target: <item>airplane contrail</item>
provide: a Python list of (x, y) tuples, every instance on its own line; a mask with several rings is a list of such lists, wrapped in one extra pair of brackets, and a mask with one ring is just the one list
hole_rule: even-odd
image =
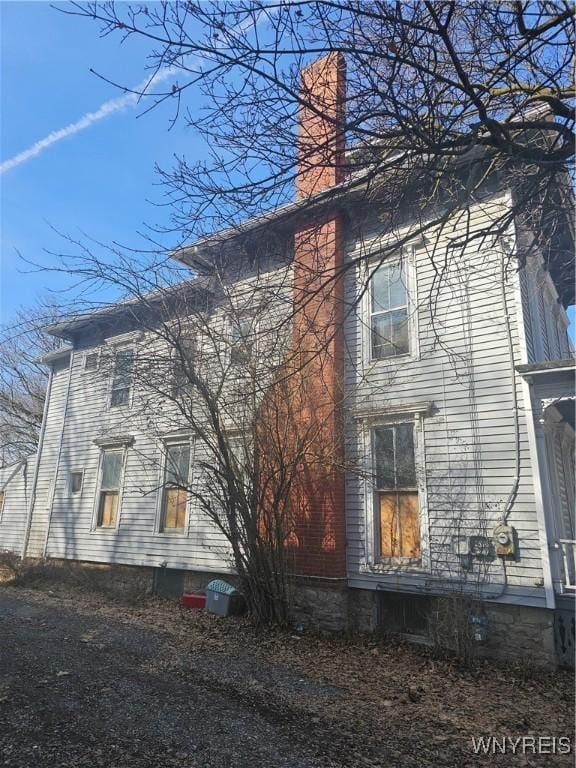
[(84, 130), (99, 121), (117, 112), (137, 105), (139, 100), (138, 94), (146, 89), (175, 75), (177, 70), (173, 67), (166, 67), (159, 70), (156, 75), (143, 81), (132, 90), (137, 93), (129, 93), (105, 102), (95, 111), (88, 112), (74, 122), (60, 129), (51, 132), (43, 138), (35, 142), (31, 147), (0, 163), (0, 175), (12, 169), (39, 155), (54, 144)]

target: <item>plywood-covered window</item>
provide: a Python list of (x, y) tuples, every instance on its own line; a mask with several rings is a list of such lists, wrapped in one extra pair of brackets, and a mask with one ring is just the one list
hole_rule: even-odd
[(371, 358), (377, 360), (406, 354), (410, 352), (409, 343), (408, 297), (406, 283), (406, 274), (402, 262), (384, 263), (373, 272), (370, 282), (370, 316)]
[(5, 493), (2, 489), (2, 491), (0, 491), (0, 516), (1, 518), (2, 514), (4, 503), (5, 497)]
[(372, 431), (372, 446), (374, 459), (376, 508), (379, 532), (379, 551), (381, 558), (400, 558), (420, 561), (421, 557), (420, 522), (420, 511), (415, 460), (414, 441), (414, 425), (410, 423), (376, 427)]
[(124, 349), (116, 351), (114, 362), (114, 371), (111, 389), (110, 405), (113, 407), (117, 406), (128, 405), (130, 401), (130, 393), (132, 381), (134, 358), (134, 352), (130, 349)]
[(160, 532), (181, 532), (185, 531), (190, 458), (190, 443), (169, 444), (166, 448), (164, 478), (164, 485), (162, 493), (162, 498), (160, 528)]
[(117, 523), (120, 490), (120, 486), (124, 453), (123, 449), (105, 449), (102, 455), (99, 496), (98, 503), (97, 526), (101, 528), (115, 528)]

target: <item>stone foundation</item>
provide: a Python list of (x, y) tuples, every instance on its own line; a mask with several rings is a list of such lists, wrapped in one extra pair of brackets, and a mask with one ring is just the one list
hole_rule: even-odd
[[(296, 579), (292, 586), (292, 618), (294, 625), (312, 631), (359, 634), (378, 632), (450, 648), (450, 632), (456, 620), (454, 598), (414, 595), (347, 588), (343, 581), (304, 580)], [(40, 580), (74, 584), (81, 587), (135, 600), (154, 593), (174, 600), (183, 592), (203, 592), (211, 580), (221, 578), (238, 586), (237, 579), (232, 575), (135, 566), (89, 563), (64, 560), (28, 560), (23, 563), (19, 560), (4, 564), (21, 584)], [(554, 634), (554, 612), (546, 609), (513, 605), (485, 603), (478, 605), (477, 610), (485, 619), (486, 641), (475, 645), (473, 654), (515, 663), (552, 667), (558, 666)], [(432, 633), (433, 617), (441, 612), (451, 618), (446, 627), (445, 643), (437, 626)]]
[(342, 585), (326, 586), (326, 582), (307, 582), (297, 581), (293, 588), (293, 607), (292, 612), (295, 625), (315, 631), (361, 633), (373, 632), (377, 624), (377, 618), (375, 594), (371, 591), (350, 589)]
[(534, 664), (547, 667), (557, 667), (557, 660), (554, 637), (554, 612), (550, 610), (524, 606), (485, 604), (485, 611), (488, 622), (488, 631), (487, 642), (482, 651), (488, 656), (523, 664)]

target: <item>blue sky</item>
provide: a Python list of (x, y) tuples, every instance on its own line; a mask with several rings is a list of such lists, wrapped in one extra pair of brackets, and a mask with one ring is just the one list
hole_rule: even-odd
[[(174, 152), (196, 158), (202, 155), (201, 140), (179, 125), (169, 131), (170, 108), (163, 107), (139, 118), (144, 107), (127, 107), (54, 144), (41, 153), (4, 172), (0, 178), (1, 225), (0, 323), (7, 322), (17, 307), (28, 304), (47, 287), (58, 287), (63, 278), (46, 274), (22, 274), (24, 267), (16, 254), (17, 249), (27, 258), (47, 264), (54, 262), (43, 250), (61, 251), (65, 244), (50, 226), (78, 237), (83, 232), (103, 242), (115, 241), (133, 246), (139, 242), (135, 232), (145, 231), (145, 223), (166, 224), (168, 219), (168, 209), (154, 206), (163, 200), (154, 170), (155, 162), (169, 168)], [(146, 49), (136, 39), (120, 46), (118, 37), (99, 38), (97, 24), (61, 13), (44, 2), (0, 2), (0, 17), (2, 61), (1, 74), (1, 162), (21, 153), (52, 132), (72, 123), (122, 93), (90, 72), (90, 68), (132, 86), (143, 81)]]
[[(134, 247), (145, 244), (135, 233), (144, 232), (147, 224), (168, 224), (168, 209), (156, 206), (164, 200), (154, 169), (155, 163), (168, 168), (175, 152), (196, 160), (204, 154), (201, 139), (178, 124), (169, 131), (170, 108), (169, 104), (140, 117), (144, 107), (128, 107), (117, 111), (9, 169), (0, 176), (1, 225), (0, 324), (7, 323), (19, 306), (28, 306), (48, 288), (61, 288), (63, 278), (45, 273), (23, 275), (24, 266), (15, 252), (20, 251), (25, 258), (48, 265), (55, 261), (44, 250), (60, 252), (65, 245), (52, 227), (75, 236), (89, 235), (104, 243), (114, 241)], [(47, 2), (0, 2), (1, 88), (0, 150), (2, 163), (13, 158), (53, 132), (74, 123), (122, 93), (90, 72), (90, 68), (132, 86), (142, 81), (145, 74), (146, 48), (136, 39), (120, 45), (118, 36), (100, 38), (97, 24), (58, 12)]]

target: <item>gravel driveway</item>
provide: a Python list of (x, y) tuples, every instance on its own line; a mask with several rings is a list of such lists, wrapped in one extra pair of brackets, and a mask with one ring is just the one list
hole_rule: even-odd
[[(484, 686), (426, 659), (419, 661), (411, 649), (391, 652), (374, 647), (348, 647), (276, 633), (257, 634), (243, 623), (220, 622), (211, 617), (181, 619), (174, 607), (159, 604), (137, 608), (118, 607), (92, 597), (0, 586), (0, 765), (24, 768), (90, 766), (156, 768), (352, 768), (363, 766), (402, 768), (490, 765), (495, 758), (472, 756), (466, 734), (467, 718), (473, 718), (469, 691), (478, 691), (479, 707), (499, 706)], [(515, 713), (514, 705), (508, 707), (509, 729), (560, 727), (556, 710), (562, 709), (557, 686), (543, 689), (519, 678), (515, 696), (533, 700), (538, 723), (529, 724), (528, 703)], [(419, 663), (428, 673), (421, 686), (407, 686), (400, 674), (413, 675)], [(382, 670), (382, 682), (371, 683), (354, 675), (370, 665)], [(453, 674), (452, 698), (444, 693), (445, 676)], [(405, 664), (414, 658), (411, 670), (389, 670), (390, 664)], [(518, 765), (551, 765), (547, 762), (522, 758)], [(483, 714), (476, 730), (490, 728)], [(450, 709), (462, 694), (464, 707)], [(569, 678), (563, 677), (561, 690), (569, 690)], [(570, 764), (554, 758), (554, 765)], [(509, 756), (500, 764), (511, 765)]]

